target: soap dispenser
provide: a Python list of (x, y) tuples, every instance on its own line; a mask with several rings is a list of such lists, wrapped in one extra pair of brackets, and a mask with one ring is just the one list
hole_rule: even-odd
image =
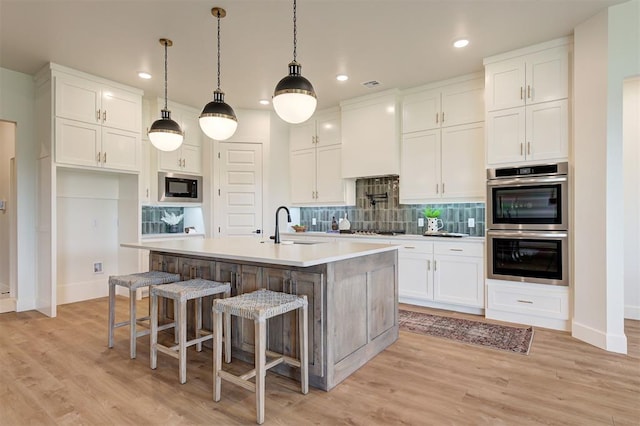
[(335, 216), (333, 216), (331, 225), (331, 229), (334, 231), (338, 230), (338, 223), (336, 221)]

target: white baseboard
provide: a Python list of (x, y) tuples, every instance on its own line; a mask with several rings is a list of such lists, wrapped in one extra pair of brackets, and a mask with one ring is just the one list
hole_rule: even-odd
[(108, 282), (104, 279), (98, 280), (66, 284), (58, 283), (57, 292), (57, 305), (77, 302), (87, 300), (108, 296)]
[(609, 334), (577, 322), (574, 320), (572, 323), (572, 337), (607, 351), (616, 353), (627, 354), (627, 340), (625, 334), (618, 335)]
[(490, 309), (486, 309), (485, 314), (486, 318), (490, 319), (534, 326), (563, 331), (570, 331), (570, 322), (567, 320), (544, 317), (537, 316)]
[(460, 305), (442, 303), (404, 296), (399, 296), (399, 302), (408, 304), (452, 311), (465, 313), (479, 315), (484, 315), (484, 309), (482, 308), (472, 307)]
[(640, 320), (640, 306), (626, 305), (625, 304), (624, 312), (624, 316), (626, 319), (639, 320)]
[(16, 310), (16, 300), (17, 299), (8, 297), (6, 298), (0, 298), (0, 313), (4, 313), (17, 311)]

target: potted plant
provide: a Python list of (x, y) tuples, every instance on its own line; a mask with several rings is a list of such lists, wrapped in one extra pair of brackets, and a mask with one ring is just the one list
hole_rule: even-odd
[(443, 228), (443, 223), (441, 219), (439, 219), (441, 212), (439, 209), (425, 208), (423, 212), (424, 216), (427, 220), (427, 233), (433, 233), (437, 232)]
[(425, 218), (439, 218), (441, 214), (441, 210), (437, 209), (427, 208), (425, 208), (423, 212)]

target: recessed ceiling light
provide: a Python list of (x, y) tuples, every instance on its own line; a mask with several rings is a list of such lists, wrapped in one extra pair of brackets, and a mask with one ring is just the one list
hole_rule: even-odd
[(259, 99), (259, 103), (262, 105), (268, 105), (270, 104), (269, 100), (265, 99), (261, 99), (260, 101)]
[(340, 81), (347, 81), (349, 77), (345, 74), (338, 74), (336, 77), (337, 80)]
[(466, 46), (469, 44), (469, 40), (465, 39), (461, 39), (457, 40), (453, 43), (454, 47), (459, 48), (461, 48)]
[(152, 75), (146, 72), (139, 72), (138, 75), (140, 78), (145, 79), (151, 79), (152, 77)]

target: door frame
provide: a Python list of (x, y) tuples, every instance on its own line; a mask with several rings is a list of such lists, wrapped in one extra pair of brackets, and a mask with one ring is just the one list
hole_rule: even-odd
[(17, 130), (17, 123), (5, 120), (0, 120), (3, 126), (8, 125), (13, 126), (13, 140), (1, 142), (4, 143), (13, 143), (13, 155), (9, 160), (9, 197), (6, 214), (9, 214), (9, 277), (9, 297), (0, 299), (0, 313), (11, 312), (16, 311), (17, 299), (16, 301), (17, 283), (17, 198), (17, 172), (16, 168), (17, 160), (16, 144)]

